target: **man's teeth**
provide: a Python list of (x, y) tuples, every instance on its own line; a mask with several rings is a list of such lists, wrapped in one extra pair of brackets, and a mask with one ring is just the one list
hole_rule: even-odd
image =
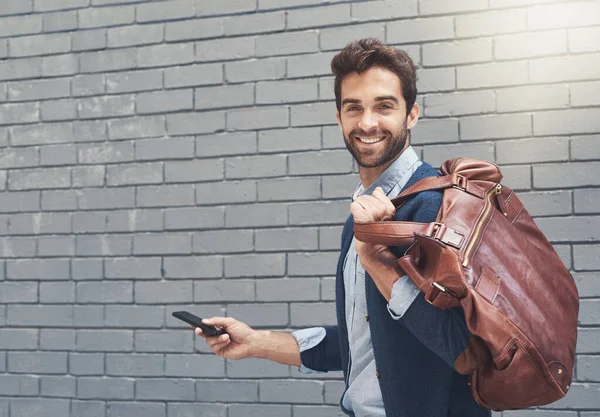
[(358, 138), (361, 142), (369, 144), (371, 143), (375, 143), (382, 140), (383, 138), (384, 137), (368, 138), (364, 138), (358, 137)]

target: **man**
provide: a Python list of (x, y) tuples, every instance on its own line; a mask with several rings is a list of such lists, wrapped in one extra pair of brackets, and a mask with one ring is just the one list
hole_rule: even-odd
[(258, 357), (300, 367), (303, 372), (344, 370), (345, 388), (339, 405), (346, 414), (355, 416), (440, 417), (447, 416), (470, 417), (489, 416), (490, 412), (477, 405), (469, 391), (467, 377), (456, 372), (454, 364), (466, 347), (470, 336), (460, 310), (440, 310), (428, 304), (418, 289), (397, 265), (396, 260), (406, 249), (361, 243), (353, 238), (353, 221), (397, 220), (423, 222), (434, 222), (441, 203), (441, 193), (437, 191), (420, 192), (396, 211), (389, 199), (421, 178), (439, 175), (432, 167), (420, 161), (410, 144), (410, 131), (417, 123), (421, 108), (415, 102), (417, 93), (415, 67), (406, 52), (386, 46), (376, 39), (364, 39), (349, 44), (333, 58), (331, 66), (335, 76), (336, 116), (347, 147), (357, 162), (361, 183), (354, 195), (350, 208), (351, 213), (342, 232), (342, 248), (337, 269), (336, 294), (337, 326), (305, 329), (292, 333), (257, 331), (232, 318), (211, 318), (204, 323), (225, 327), (226, 335), (205, 338), (213, 352), (227, 359)]

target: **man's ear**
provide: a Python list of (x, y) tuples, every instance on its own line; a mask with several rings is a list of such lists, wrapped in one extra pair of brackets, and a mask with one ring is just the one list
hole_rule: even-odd
[(407, 117), (407, 127), (408, 129), (412, 129), (417, 123), (420, 115), (420, 108), (418, 104), (419, 103), (414, 103), (414, 104), (410, 112)]

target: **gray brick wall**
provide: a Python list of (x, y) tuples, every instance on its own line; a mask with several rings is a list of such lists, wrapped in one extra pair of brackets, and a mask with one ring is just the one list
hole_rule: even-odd
[(419, 99), (424, 116), (413, 132), (413, 143), (425, 160), (435, 165), (452, 156), (466, 155), (499, 162), (507, 185), (516, 189), (575, 277), (582, 298), (575, 381), (567, 398), (541, 409), (495, 413), (507, 417), (594, 417), (600, 415), (600, 226), (600, 19), (600, 1), (591, 0), (1, 0), (0, 5), (0, 255), (0, 417), (30, 417), (337, 416), (342, 374), (304, 375), (293, 368), (260, 360), (226, 361), (210, 354), (204, 343), (170, 315), (173, 310), (188, 309), (200, 315), (233, 315), (259, 328), (290, 329), (334, 323), (334, 272), (340, 232), (358, 176), (336, 125), (329, 60), (348, 40), (371, 35), (407, 50), (419, 67)]

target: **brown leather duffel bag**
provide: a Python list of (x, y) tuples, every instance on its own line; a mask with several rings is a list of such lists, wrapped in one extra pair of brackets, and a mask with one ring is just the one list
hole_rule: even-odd
[(469, 375), (471, 391), (476, 401), (484, 407), (494, 410), (516, 409), (548, 404), (565, 396), (570, 387), (574, 367), (579, 299), (574, 280), (551, 245), (536, 225), (515, 194), (500, 183), (502, 176), (496, 164), (467, 158), (458, 158), (445, 162), (441, 168), (442, 176), (426, 178), (414, 184), (392, 200), (396, 208), (417, 192), (443, 188), (443, 198), (436, 222), (428, 224), (390, 221), (354, 224), (355, 237), (362, 241), (393, 246), (411, 246), (398, 261), (402, 269), (424, 293), (427, 301), (440, 308), (462, 307), (468, 329), (473, 335), (466, 350), (455, 362), (456, 371)]

